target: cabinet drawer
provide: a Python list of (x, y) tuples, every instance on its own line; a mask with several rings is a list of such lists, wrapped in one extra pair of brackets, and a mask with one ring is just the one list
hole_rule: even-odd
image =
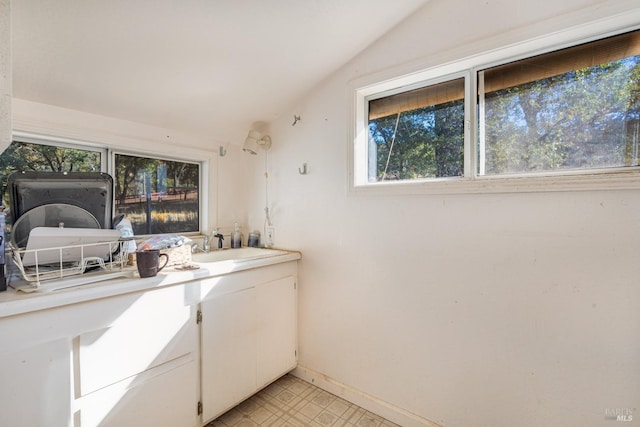
[(84, 395), (189, 353), (193, 348), (193, 343), (197, 341), (197, 327), (195, 319), (195, 308), (184, 304), (184, 287), (178, 286), (140, 294), (123, 296), (100, 302), (99, 308), (103, 317), (107, 311), (112, 320), (107, 327), (82, 334), (77, 338), (76, 345), (80, 391), (79, 395)]
[(190, 356), (186, 356), (141, 374), (133, 381), (125, 380), (107, 387), (81, 398), (79, 408), (80, 426), (118, 427), (139, 426), (168, 427), (195, 427), (199, 425), (196, 408), (198, 384), (198, 365), (196, 359)]

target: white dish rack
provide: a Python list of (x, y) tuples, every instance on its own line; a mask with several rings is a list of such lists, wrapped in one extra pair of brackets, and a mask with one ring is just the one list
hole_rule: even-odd
[[(24, 249), (16, 248), (10, 244), (10, 250), (13, 262), (20, 273), (23, 279), (38, 287), (42, 281), (56, 279), (64, 279), (72, 276), (76, 276), (97, 269), (111, 273), (124, 270), (128, 260), (127, 241), (118, 240), (111, 241), (35, 249)], [(85, 254), (96, 253), (96, 249), (107, 255), (107, 257), (85, 256)], [(29, 259), (35, 260), (32, 265), (24, 266), (23, 261), (26, 254)], [(68, 261), (69, 253), (77, 254), (75, 261)], [(47, 263), (39, 263), (38, 259), (46, 259)], [(58, 258), (56, 262), (51, 262), (52, 257)], [(88, 283), (96, 280), (89, 280)]]

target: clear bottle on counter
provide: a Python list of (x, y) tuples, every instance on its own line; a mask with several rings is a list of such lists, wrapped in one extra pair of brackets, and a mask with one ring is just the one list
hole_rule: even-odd
[(234, 223), (234, 231), (232, 235), (231, 242), (231, 248), (240, 248), (242, 247), (242, 243), (243, 237), (239, 227), (238, 223)]

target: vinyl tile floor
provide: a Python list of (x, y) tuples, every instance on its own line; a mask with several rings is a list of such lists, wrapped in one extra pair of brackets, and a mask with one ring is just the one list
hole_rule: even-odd
[(251, 427), (258, 426), (281, 427), (321, 427), (325, 426), (358, 427), (399, 427), (398, 425), (323, 390), (290, 374), (283, 377), (210, 423), (206, 427)]

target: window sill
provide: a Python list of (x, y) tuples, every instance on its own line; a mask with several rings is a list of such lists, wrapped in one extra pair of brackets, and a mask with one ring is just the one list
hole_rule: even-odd
[(640, 168), (634, 168), (630, 170), (598, 173), (585, 173), (566, 175), (478, 177), (474, 179), (464, 178), (451, 178), (406, 182), (390, 182), (361, 185), (350, 185), (349, 193), (353, 195), (390, 195), (451, 194), (533, 193), (544, 192), (606, 191), (617, 190), (640, 190)]

